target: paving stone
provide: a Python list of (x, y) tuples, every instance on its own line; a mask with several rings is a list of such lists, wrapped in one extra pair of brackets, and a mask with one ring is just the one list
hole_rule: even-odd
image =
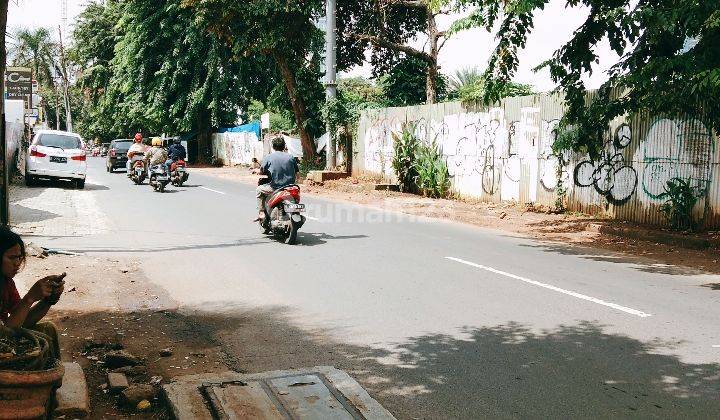
[(79, 364), (75, 363), (64, 363), (65, 372), (62, 387), (57, 390), (56, 397), (58, 405), (54, 412), (54, 417), (66, 416), (64, 418), (85, 418), (89, 416), (90, 412), (90, 406), (87, 385), (83, 370)]
[(121, 373), (110, 372), (108, 375), (108, 388), (111, 393), (115, 394), (120, 392), (124, 390), (129, 387), (128, 381), (125, 375)]

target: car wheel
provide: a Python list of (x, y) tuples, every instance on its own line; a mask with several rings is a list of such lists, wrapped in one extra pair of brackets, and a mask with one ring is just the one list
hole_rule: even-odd
[(26, 174), (25, 177), (25, 182), (26, 186), (30, 187), (34, 186), (35, 182), (35, 181), (34, 177), (28, 174)]
[(77, 180), (76, 183), (77, 189), (84, 189), (85, 187), (85, 180), (83, 179), (79, 180)]

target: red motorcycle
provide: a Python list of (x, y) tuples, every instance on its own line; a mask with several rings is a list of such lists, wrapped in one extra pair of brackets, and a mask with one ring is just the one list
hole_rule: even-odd
[(305, 211), (305, 205), (300, 203), (300, 187), (297, 185), (291, 185), (275, 191), (266, 197), (263, 208), (265, 217), (259, 221), (260, 226), (265, 234), (272, 234), (287, 244), (296, 244), (298, 231), (304, 224), (306, 219), (301, 213)]
[(186, 169), (186, 163), (183, 159), (172, 162), (170, 169), (170, 174), (171, 182), (174, 186), (179, 187), (189, 179), (189, 174)]
[(134, 183), (138, 185), (142, 185), (146, 177), (148, 172), (143, 159), (144, 153), (135, 153), (131, 161), (131, 171), (129, 174), (129, 176)]

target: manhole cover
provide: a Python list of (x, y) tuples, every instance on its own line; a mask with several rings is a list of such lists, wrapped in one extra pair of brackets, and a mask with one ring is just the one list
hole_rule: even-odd
[(294, 375), (244, 383), (204, 384), (203, 391), (216, 416), (221, 419), (233, 419), (237, 418), (250, 419), (339, 419), (344, 420), (363, 419), (363, 417), (343, 395), (319, 373), (304, 375)]
[(209, 375), (198, 375), (176, 378), (176, 382), (163, 386), (174, 415), (180, 420), (193, 419), (337, 419), (345, 420), (362, 419), (395, 419), (392, 415), (373, 399), (367, 393), (358, 383), (345, 372), (329, 367), (315, 367), (317, 368), (288, 371), (279, 371), (245, 375), (232, 373)]

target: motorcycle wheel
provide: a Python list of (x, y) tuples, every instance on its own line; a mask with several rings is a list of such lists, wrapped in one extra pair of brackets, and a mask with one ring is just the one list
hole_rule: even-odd
[(158, 189), (158, 190), (160, 193), (164, 193), (165, 191), (165, 184), (161, 184), (163, 183), (159, 184)]
[(137, 177), (134, 177), (132, 178), (135, 184), (137, 185), (141, 185), (142, 183), (142, 179)]
[(291, 221), (290, 224), (290, 230), (282, 235), (282, 240), (285, 244), (292, 245), (296, 244), (297, 241), (298, 227), (296, 223)]
[(258, 223), (263, 233), (263, 234), (267, 235), (271, 233), (271, 228), (270, 230), (269, 224), (264, 224), (264, 220), (260, 220)]

